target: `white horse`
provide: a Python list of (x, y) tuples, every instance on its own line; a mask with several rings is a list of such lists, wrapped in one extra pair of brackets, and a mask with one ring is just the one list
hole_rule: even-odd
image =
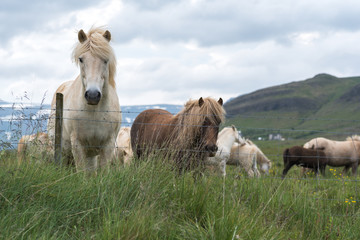
[[(66, 82), (59, 86), (52, 101), (51, 108), (54, 109), (56, 104), (56, 93), (62, 93), (64, 97), (63, 105), (64, 109), (63, 116), (62, 144), (63, 153), (70, 162), (73, 158), (77, 170), (87, 170), (92, 171), (96, 169), (98, 165), (102, 166), (106, 165), (113, 155), (113, 151), (115, 144), (115, 140), (120, 127), (121, 119), (120, 107), (118, 98), (115, 87), (116, 59), (112, 48), (109, 43), (111, 39), (110, 32), (101, 28), (92, 28), (86, 35), (82, 29), (78, 33), (78, 42), (73, 51), (73, 58), (76, 64), (80, 66), (80, 74), (75, 80)], [(53, 142), (54, 138), (55, 112), (52, 110), (49, 121), (48, 128), (49, 137)]]
[(345, 166), (343, 172), (346, 173), (351, 166), (352, 170), (352, 174), (356, 175), (360, 157), (360, 142), (357, 136), (349, 137), (344, 141), (336, 141), (328, 139), (321, 137), (312, 139), (304, 144), (304, 148), (315, 149), (323, 150), (328, 158), (328, 165), (334, 167)]
[(257, 168), (257, 165), (259, 165), (262, 172), (269, 175), (269, 170), (271, 167), (271, 162), (266, 156), (252, 141), (247, 139), (244, 144), (234, 144), (231, 149), (231, 154), (229, 159), (227, 162), (228, 165), (238, 165), (244, 169), (247, 173), (249, 177), (260, 176), (260, 173)]
[(19, 140), (17, 149), (18, 163), (21, 164), (26, 158), (28, 154), (40, 153), (40, 156), (43, 160), (49, 153), (49, 155), (54, 153), (51, 147), (51, 143), (49, 141), (48, 134), (46, 133), (40, 132), (35, 134), (29, 135), (23, 135)]
[(130, 132), (131, 128), (129, 127), (121, 127), (116, 140), (116, 146), (114, 150), (114, 152), (115, 158), (120, 160), (123, 164), (128, 165), (131, 163), (131, 160), (133, 156), (133, 152), (131, 146)]
[(209, 157), (207, 160), (207, 164), (210, 165), (214, 165), (219, 166), (219, 168), (223, 176), (227, 175), (226, 174), (226, 164), (230, 156), (231, 148), (235, 141), (237, 143), (243, 142), (244, 144), (244, 139), (241, 138), (236, 128), (232, 125), (231, 127), (227, 127), (220, 131), (218, 137), (217, 141), (217, 145), (218, 149), (215, 156), (213, 157)]

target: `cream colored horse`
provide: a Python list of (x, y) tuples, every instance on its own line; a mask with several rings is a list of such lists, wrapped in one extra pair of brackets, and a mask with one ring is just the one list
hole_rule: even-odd
[(45, 158), (46, 154), (52, 154), (52, 147), (48, 137), (47, 133), (40, 132), (35, 134), (29, 135), (25, 135), (21, 137), (18, 143), (17, 151), (18, 161), (19, 164), (26, 160), (27, 155), (30, 154), (40, 153), (41, 159)]
[(244, 139), (241, 138), (235, 126), (232, 125), (231, 127), (227, 127), (220, 131), (218, 137), (217, 141), (217, 145), (218, 149), (214, 157), (210, 157), (206, 160), (208, 165), (212, 165), (219, 166), (219, 168), (223, 176), (227, 175), (226, 174), (226, 164), (230, 156), (231, 148), (234, 143), (234, 142), (239, 143), (241, 142), (244, 143)]
[(121, 127), (116, 140), (116, 147), (114, 151), (115, 158), (120, 160), (123, 164), (128, 165), (131, 163), (131, 160), (133, 156), (133, 152), (131, 146), (130, 132), (131, 128), (129, 127)]
[(304, 144), (304, 148), (315, 149), (323, 150), (328, 158), (328, 165), (334, 167), (346, 166), (343, 171), (345, 174), (351, 166), (352, 169), (352, 174), (355, 175), (357, 171), (358, 166), (360, 157), (360, 141), (356, 140), (350, 140), (351, 137), (344, 141), (337, 141), (331, 140), (321, 137), (315, 138)]
[(269, 174), (269, 170), (271, 167), (271, 162), (266, 156), (252, 141), (247, 139), (244, 144), (234, 144), (231, 149), (231, 154), (229, 159), (227, 162), (228, 165), (238, 165), (244, 169), (247, 173), (249, 177), (260, 176), (260, 173), (257, 168), (259, 164), (261, 172), (266, 173), (264, 174)]
[[(68, 162), (73, 158), (77, 170), (95, 170), (98, 165), (105, 166), (112, 157), (115, 144), (115, 140), (120, 127), (121, 117), (119, 102), (115, 87), (116, 59), (112, 48), (109, 43), (111, 39), (110, 32), (101, 28), (92, 28), (86, 35), (82, 29), (78, 33), (78, 42), (73, 52), (73, 59), (80, 67), (80, 74), (75, 80), (66, 82), (59, 86), (56, 93), (61, 92), (64, 97), (63, 130), (62, 134), (63, 152)], [(53, 110), (51, 116), (49, 120), (48, 131), (50, 139), (54, 141), (54, 136), (55, 114)], [(56, 104), (55, 93), (51, 106), (54, 110)]]

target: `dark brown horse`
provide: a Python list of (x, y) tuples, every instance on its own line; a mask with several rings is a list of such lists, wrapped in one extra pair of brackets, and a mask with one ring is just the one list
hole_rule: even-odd
[(198, 100), (191, 100), (186, 103), (183, 110), (177, 114), (173, 115), (167, 111), (159, 109), (152, 109), (141, 112), (136, 118), (131, 129), (131, 144), (134, 154), (139, 158), (143, 157), (157, 150), (161, 150), (163, 153), (171, 155), (180, 171), (191, 169), (204, 165), (205, 159), (210, 156), (214, 156), (217, 150), (216, 143), (219, 129), (219, 125), (224, 119), (225, 111), (222, 106), (224, 101), (221, 98), (217, 101), (211, 98), (201, 98)]
[(287, 173), (293, 165), (295, 165), (313, 169), (317, 175), (320, 169), (321, 175), (325, 175), (325, 170), (326, 166), (328, 163), (328, 159), (324, 152), (325, 151), (304, 148), (300, 146), (293, 146), (293, 147), (285, 149), (283, 155), (284, 164), (284, 168), (282, 177), (284, 178)]

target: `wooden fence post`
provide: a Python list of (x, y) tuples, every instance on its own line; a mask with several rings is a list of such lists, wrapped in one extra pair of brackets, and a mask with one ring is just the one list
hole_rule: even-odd
[(61, 160), (62, 138), (62, 133), (63, 113), (63, 94), (61, 93), (56, 93), (56, 103), (55, 122), (55, 154), (54, 152), (55, 163), (61, 165)]

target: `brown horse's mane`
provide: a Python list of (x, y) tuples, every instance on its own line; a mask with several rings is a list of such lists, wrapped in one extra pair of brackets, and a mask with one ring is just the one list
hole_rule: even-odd
[(78, 42), (75, 47), (72, 54), (73, 59), (78, 66), (79, 62), (79, 56), (85, 52), (90, 51), (93, 55), (105, 60), (109, 60), (109, 84), (115, 88), (115, 78), (114, 78), (116, 71), (116, 60), (114, 52), (108, 41), (103, 36), (106, 31), (104, 28), (100, 27), (95, 28), (91, 28), (87, 34), (87, 40), (82, 43)]
[(180, 147), (184, 149), (188, 146), (194, 144), (188, 139), (194, 139), (199, 135), (206, 119), (208, 121), (213, 125), (218, 125), (225, 120), (225, 110), (216, 100), (209, 97), (206, 98), (203, 98), (203, 103), (201, 107), (199, 105), (199, 100), (190, 100), (186, 102), (183, 109), (175, 116), (177, 129), (174, 143), (175, 143)]

